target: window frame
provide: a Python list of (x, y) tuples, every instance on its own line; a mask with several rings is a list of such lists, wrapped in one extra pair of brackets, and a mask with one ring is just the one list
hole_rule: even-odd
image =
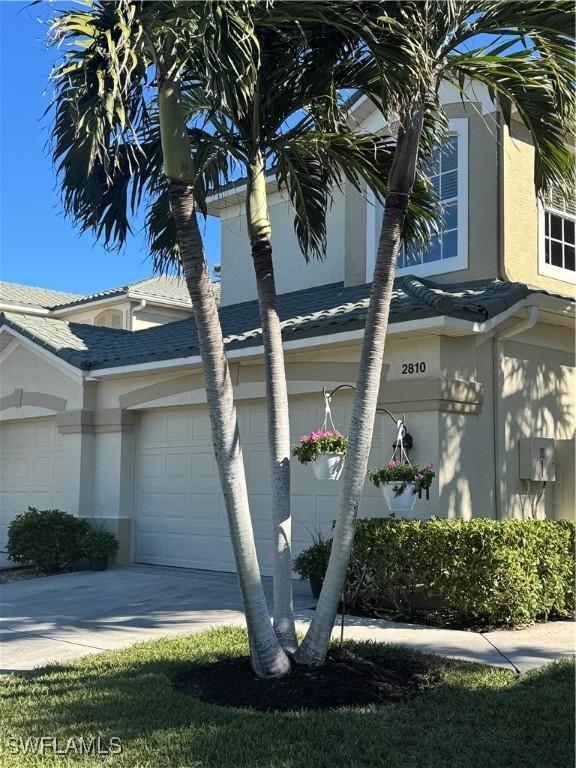
[[(124, 329), (124, 313), (120, 309), (113, 307), (112, 308), (108, 307), (108, 308), (100, 310), (93, 318), (92, 324), (95, 326), (100, 327), (108, 328), (116, 330)], [(114, 316), (119, 318), (120, 325), (118, 326), (110, 325), (106, 323), (97, 322), (100, 318), (104, 318), (108, 319)]]
[[(469, 127), (467, 118), (454, 118), (449, 120), (449, 133), (457, 136), (458, 142), (458, 163), (457, 167), (458, 181), (457, 207), (458, 211), (457, 246), (457, 253), (456, 257), (444, 260), (438, 260), (396, 269), (396, 275), (402, 276), (411, 274), (417, 276), (425, 277), (463, 270), (469, 267), (468, 252), (469, 210)], [(377, 246), (375, 195), (371, 190), (367, 190), (366, 199), (367, 214), (366, 219), (366, 276), (367, 282), (372, 282)]]
[(538, 274), (544, 277), (549, 277), (569, 284), (576, 285), (576, 271), (574, 272), (565, 268), (546, 263), (545, 256), (545, 213), (549, 212), (562, 218), (568, 219), (576, 223), (576, 216), (556, 208), (551, 204), (547, 204), (539, 198), (538, 203)]

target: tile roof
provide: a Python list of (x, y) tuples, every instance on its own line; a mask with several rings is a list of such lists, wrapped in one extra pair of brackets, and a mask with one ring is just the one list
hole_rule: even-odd
[(191, 303), (185, 281), (182, 277), (172, 276), (157, 276), (151, 278), (120, 286), (92, 294), (76, 297), (72, 300), (55, 305), (52, 309), (65, 309), (100, 300), (134, 294), (145, 298), (175, 301), (190, 305)]
[[(82, 295), (0, 281), (0, 303), (22, 306), (40, 309), (59, 310), (71, 308), (92, 302), (115, 297), (120, 298), (129, 294), (138, 297), (178, 302), (190, 306), (191, 302), (184, 278), (175, 276), (158, 276), (87, 295)], [(219, 301), (220, 291), (220, 283), (213, 283)]]
[[(133, 332), (116, 330), (54, 319), (8, 313), (0, 317), (0, 323), (19, 331), (73, 365), (88, 370), (199, 355), (198, 341), (194, 321), (187, 319)], [(543, 292), (522, 284), (490, 280), (440, 285), (428, 280), (407, 276), (395, 281), (390, 317), (390, 323), (446, 315), (453, 318), (482, 322), (500, 313), (531, 294)], [(278, 299), (284, 340), (328, 335), (364, 327), (371, 284), (348, 287), (336, 283), (282, 295)], [(221, 307), (220, 316), (227, 349), (256, 346), (262, 342), (257, 301)]]
[(50, 289), (17, 284), (3, 281), (0, 281), (0, 301), (1, 303), (32, 307), (45, 309), (49, 309), (56, 305), (66, 302), (74, 301), (82, 297), (78, 295)]
[(88, 368), (91, 360), (105, 358), (120, 335), (126, 334), (132, 335), (130, 331), (109, 328), (81, 323), (68, 322), (54, 318), (6, 312), (0, 314), (0, 326), (5, 325), (13, 329), (42, 347), (52, 352), (62, 359), (78, 368)]

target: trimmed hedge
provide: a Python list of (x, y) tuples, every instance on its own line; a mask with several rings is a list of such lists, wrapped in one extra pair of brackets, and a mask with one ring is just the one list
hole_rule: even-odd
[(348, 574), (347, 599), (352, 609), (373, 613), (391, 610), (406, 618), (434, 614), (437, 622), (465, 625), (499, 625), (520, 626), (536, 620), (570, 615), (574, 611), (575, 523), (566, 521), (495, 521), (487, 519), (474, 519), (470, 521), (435, 519), (420, 521), (389, 518), (358, 520), (353, 551)]
[(7, 549), (10, 559), (16, 563), (31, 564), (41, 571), (49, 573), (62, 571), (72, 567), (83, 554), (82, 539), (91, 529), (87, 521), (60, 510), (39, 510), (29, 506), (28, 511), (17, 516), (9, 523)]

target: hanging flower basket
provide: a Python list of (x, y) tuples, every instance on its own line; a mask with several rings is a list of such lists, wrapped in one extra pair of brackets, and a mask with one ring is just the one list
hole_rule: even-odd
[(322, 428), (307, 435), (302, 436), (298, 445), (293, 448), (292, 453), (303, 465), (311, 464), (316, 478), (324, 480), (338, 480), (343, 469), (347, 447), (347, 438), (336, 430), (329, 430)]
[(322, 480), (338, 480), (343, 470), (345, 460), (345, 456), (341, 454), (328, 454), (322, 453), (312, 463), (313, 472), (316, 478)]
[(388, 510), (395, 513), (410, 513), (414, 506), (416, 498), (416, 492), (413, 484), (407, 484), (399, 494), (396, 493), (396, 483), (382, 483), (381, 488)]
[(428, 498), (428, 492), (435, 474), (433, 470), (434, 466), (431, 462), (425, 467), (410, 464), (409, 462), (392, 460), (388, 464), (369, 472), (370, 479), (376, 487), (381, 487), (389, 512), (410, 512), (413, 508), (417, 493), (420, 497), (424, 490)]

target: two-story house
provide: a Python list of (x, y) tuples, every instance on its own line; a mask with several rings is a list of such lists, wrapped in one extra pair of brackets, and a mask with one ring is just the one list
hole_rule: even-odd
[[(521, 122), (509, 133), (482, 86), (473, 87), (474, 102), (466, 106), (448, 85), (441, 92), (452, 130), (432, 172), (446, 210), (441, 234), (424, 254), (403, 253), (399, 262), (379, 402), (393, 412), (405, 412), (414, 462), (434, 462), (437, 474), (429, 499), (416, 500), (413, 516), (568, 517), (574, 510), (574, 384), (575, 208), (554, 196), (540, 206), (533, 188), (533, 151)], [(103, 521), (120, 534), (124, 561), (226, 570), (235, 568), (212, 449), (198, 349), (185, 293), (144, 289), (139, 285), (87, 299), (14, 293), (1, 299), (1, 520), (4, 532), (9, 519), (28, 505), (56, 507)], [(322, 389), (355, 382), (382, 211), (369, 192), (363, 195), (348, 187), (336, 196), (329, 214), (327, 258), (306, 265), (295, 240), (290, 203), (269, 179), (274, 257), (283, 323), (293, 439), (323, 423)], [(210, 201), (209, 213), (221, 217), (221, 316), (234, 381), (256, 539), (263, 571), (270, 572), (270, 501), (264, 376), (256, 294), (244, 212), (245, 187), (240, 181)], [(308, 544), (311, 529), (328, 527), (338, 512), (339, 482), (316, 480), (310, 469), (294, 463), (292, 475), (293, 539), (296, 552)], [(390, 459), (396, 429), (388, 417), (377, 418), (370, 465), (378, 465)], [(359, 99), (352, 105), (350, 119), (362, 129), (385, 130), (380, 118), (367, 100)], [(387, 515), (381, 494), (367, 482), (360, 515)], [(341, 389), (332, 402), (336, 425), (346, 431), (352, 393)]]

